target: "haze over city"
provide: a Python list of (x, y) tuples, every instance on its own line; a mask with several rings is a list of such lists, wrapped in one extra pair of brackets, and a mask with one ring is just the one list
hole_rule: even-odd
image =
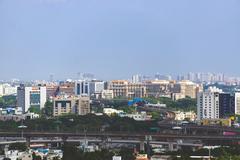
[(128, 0), (115, 1), (107, 0), (102, 1), (58, 0), (0, 0), (0, 52), (1, 58), (0, 69), (1, 79), (19, 78), (27, 80), (32, 79), (47, 79), (51, 73), (57, 79), (70, 77), (74, 78), (78, 72), (86, 72), (93, 73), (98, 77), (103, 79), (126, 78), (136, 73), (145, 74), (153, 74), (157, 72), (164, 74), (174, 74), (192, 72), (219, 72), (234, 75), (240, 75), (240, 72), (236, 66), (238, 64), (240, 47), (238, 43), (240, 39), (240, 2), (236, 0), (224, 1), (226, 0), (214, 0), (210, 1), (206, 0), (197, 1), (181, 0), (164, 1), (154, 0), (150, 2), (141, 0), (128, 1)]

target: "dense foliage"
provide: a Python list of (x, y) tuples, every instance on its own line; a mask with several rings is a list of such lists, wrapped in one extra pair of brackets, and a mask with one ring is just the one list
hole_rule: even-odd
[(134, 160), (135, 158), (133, 154), (133, 150), (131, 149), (123, 148), (118, 151), (112, 151), (104, 149), (100, 151), (91, 152), (87, 152), (85, 153), (81, 150), (76, 147), (76, 146), (69, 144), (66, 143), (63, 148), (63, 152), (64, 152), (63, 156), (63, 160), (112, 160), (112, 157), (115, 155), (122, 156), (122, 159), (125, 160)]
[(174, 110), (192, 111), (196, 111), (197, 107), (197, 100), (195, 99), (193, 99), (189, 97), (183, 98), (185, 99), (180, 99), (176, 101), (174, 101), (170, 98), (164, 97), (157, 98), (149, 97), (148, 98), (144, 98), (147, 102), (155, 104), (159, 103), (164, 104), (168, 105), (167, 106), (167, 108)]
[[(238, 145), (233, 145), (235, 146), (223, 147), (212, 149), (211, 150), (211, 156), (215, 157), (216, 159), (217, 160), (224, 160), (228, 159), (235, 160), (240, 160), (240, 146)], [(175, 158), (173, 159), (180, 160), (191, 160), (190, 156), (208, 156), (209, 154), (209, 150), (207, 149), (201, 149), (196, 151), (192, 151), (191, 148), (187, 147), (177, 152), (166, 153), (169, 155), (173, 155)], [(182, 158), (177, 158), (174, 155), (180, 155), (181, 157)]]
[(10, 144), (8, 149), (10, 150), (14, 150), (25, 151), (27, 150), (27, 147), (25, 143), (13, 143), (11, 144)]
[(1, 107), (16, 106), (16, 96), (12, 95), (8, 96), (6, 96), (0, 97), (0, 107)]
[[(83, 116), (69, 115), (53, 118), (48, 119), (43, 117), (43, 118), (36, 119), (30, 120), (25, 120), (24, 123), (27, 127), (26, 131), (38, 131), (57, 132), (55, 131), (64, 132), (82, 132), (86, 130), (89, 132), (97, 132), (103, 129), (103, 127), (105, 131), (113, 132), (117, 131), (134, 132), (144, 132), (148, 131), (150, 127), (157, 127), (157, 121), (145, 121), (147, 122), (136, 121), (130, 118), (123, 118), (116, 116), (110, 117), (103, 115), (105, 116), (98, 116), (91, 114), (90, 114)], [(8, 123), (1, 121), (0, 122), (0, 130), (3, 131), (15, 131), (19, 130), (18, 127), (22, 123), (20, 122), (9, 121)]]

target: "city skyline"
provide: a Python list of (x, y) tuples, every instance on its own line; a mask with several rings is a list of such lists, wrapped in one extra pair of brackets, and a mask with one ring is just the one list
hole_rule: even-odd
[(24, 0), (20, 1), (16, 0), (2, 0), (0, 3), (0, 19), (2, 24), (0, 26), (0, 54), (2, 60), (0, 64), (0, 79), (9, 79), (14, 77), (25, 80), (36, 79), (49, 79), (49, 75), (53, 74), (55, 79), (63, 79), (66, 77), (70, 77), (74, 78), (77, 72), (87, 72), (94, 73), (99, 79), (125, 79), (137, 73), (142, 74), (151, 74), (160, 73), (173, 75), (191, 72), (219, 72), (235, 76), (240, 75), (240, 71), (235, 67), (238, 63), (240, 47), (238, 44), (240, 33), (239, 29), (240, 25), (240, 12), (239, 10), (240, 2), (235, 0), (231, 1), (218, 0), (208, 1), (191, 1), (187, 0), (179, 1), (175, 0), (171, 1), (159, 1), (155, 0), (147, 3), (147, 1), (126, 1), (126, 0), (115, 2), (108, 0), (100, 1), (56, 0)]

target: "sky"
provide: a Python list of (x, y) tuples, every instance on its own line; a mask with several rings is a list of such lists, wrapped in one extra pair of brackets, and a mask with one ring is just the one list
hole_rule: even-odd
[(4, 79), (17, 78), (25, 80), (34, 79), (48, 79), (51, 73), (55, 79), (76, 78), (78, 72), (95, 74), (98, 79), (124, 79), (129, 77), (134, 74), (147, 74), (149, 75), (157, 73), (166, 74), (174, 74), (192, 72), (220, 72), (232, 75), (240, 75), (240, 0), (0, 0), (0, 79)]

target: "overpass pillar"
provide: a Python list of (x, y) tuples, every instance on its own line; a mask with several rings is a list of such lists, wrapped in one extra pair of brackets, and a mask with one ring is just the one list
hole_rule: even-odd
[(140, 151), (143, 151), (144, 153), (145, 149), (145, 145), (144, 141), (141, 141), (140, 144)]
[(65, 145), (67, 141), (68, 137), (64, 136), (62, 138), (62, 142), (61, 147)]
[(29, 149), (30, 147), (31, 141), (31, 137), (26, 137), (26, 145)]
[(169, 151), (173, 151), (174, 150), (174, 146), (172, 142), (169, 142)]

